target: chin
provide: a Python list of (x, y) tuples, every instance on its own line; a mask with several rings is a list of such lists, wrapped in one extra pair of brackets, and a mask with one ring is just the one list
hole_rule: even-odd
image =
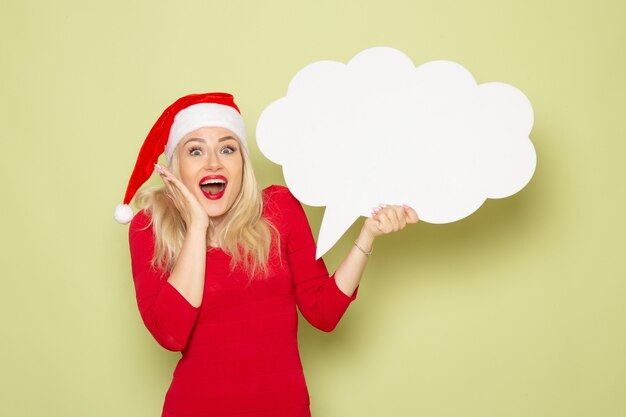
[(214, 207), (206, 208), (205, 206), (205, 210), (209, 218), (213, 219), (215, 218), (219, 218), (224, 216), (227, 214), (228, 210), (226, 210)]
[(220, 219), (226, 216), (231, 209), (234, 204), (234, 199), (231, 200), (229, 195), (223, 195), (219, 200), (211, 201), (204, 197), (205, 196), (200, 196), (201, 200), (200, 200), (209, 218), (213, 220)]

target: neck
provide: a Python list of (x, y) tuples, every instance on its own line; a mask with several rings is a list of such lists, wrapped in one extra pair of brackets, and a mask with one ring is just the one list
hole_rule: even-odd
[(207, 237), (207, 242), (209, 246), (217, 247), (221, 246), (218, 238), (220, 235), (223, 228), (222, 219), (210, 218), (210, 226), (208, 230)]

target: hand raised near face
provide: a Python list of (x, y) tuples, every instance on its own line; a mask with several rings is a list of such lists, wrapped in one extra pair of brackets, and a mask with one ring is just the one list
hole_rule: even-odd
[(179, 211), (187, 227), (188, 228), (195, 227), (207, 230), (209, 223), (209, 218), (205, 210), (196, 198), (183, 183), (170, 172), (162, 166), (155, 164), (155, 171), (160, 175), (164, 182), (170, 196), (176, 207)]
[(372, 217), (366, 219), (364, 226), (368, 234), (373, 238), (386, 234), (402, 230), (408, 224), (413, 224), (418, 222), (419, 218), (415, 210), (408, 206), (404, 205), (381, 205), (377, 208), (373, 210)]

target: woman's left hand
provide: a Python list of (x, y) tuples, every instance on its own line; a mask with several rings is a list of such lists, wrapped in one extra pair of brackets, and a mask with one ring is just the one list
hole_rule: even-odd
[(372, 217), (366, 219), (364, 226), (365, 232), (370, 235), (372, 239), (382, 235), (402, 230), (408, 224), (413, 224), (418, 222), (419, 218), (415, 210), (408, 206), (404, 205), (400, 206), (396, 205), (382, 205), (373, 210)]
[(399, 206), (388, 206), (383, 205), (373, 210), (372, 216), (366, 219), (356, 240), (353, 247), (340, 265), (335, 274), (335, 280), (339, 289), (348, 296), (352, 296), (359, 284), (368, 258), (372, 251), (374, 239), (381, 235), (402, 230), (407, 224), (416, 223), (420, 220), (415, 210), (405, 205)]

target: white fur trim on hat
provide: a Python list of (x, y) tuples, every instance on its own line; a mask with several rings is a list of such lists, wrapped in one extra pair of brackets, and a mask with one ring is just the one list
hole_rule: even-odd
[(187, 134), (202, 127), (220, 127), (225, 128), (233, 132), (240, 140), (243, 146), (247, 151), (246, 134), (246, 128), (242, 116), (235, 108), (225, 105), (213, 103), (200, 103), (188, 107), (177, 113), (173, 122), (165, 149), (166, 160), (169, 163), (176, 147), (182, 138)]

